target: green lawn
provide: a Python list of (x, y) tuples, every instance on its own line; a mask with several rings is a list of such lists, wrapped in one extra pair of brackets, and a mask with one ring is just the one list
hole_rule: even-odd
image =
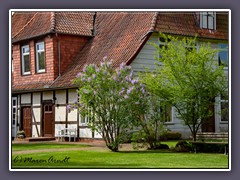
[(68, 144), (52, 143), (25, 143), (21, 144), (12, 144), (12, 150), (15, 151), (33, 150), (47, 149), (51, 149), (66, 148), (73, 148), (88, 147), (88, 145), (78, 144)]
[(112, 152), (110, 151), (84, 150), (84, 148), (81, 150), (64, 150), (60, 152), (47, 152), (27, 154), (18, 154), (12, 156), (12, 168), (165, 168), (208, 168), (218, 168), (216, 169), (224, 168), (228, 168), (228, 156), (222, 154), (192, 153), (175, 153), (167, 151), (128, 151)]

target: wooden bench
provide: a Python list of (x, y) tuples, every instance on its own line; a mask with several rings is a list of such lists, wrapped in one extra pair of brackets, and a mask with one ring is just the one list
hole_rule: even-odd
[(192, 142), (189, 142), (193, 144), (195, 153), (197, 153), (197, 146), (201, 144), (213, 144), (224, 145), (224, 154), (227, 155), (228, 153), (228, 133), (215, 133), (209, 132), (211, 133), (207, 132), (201, 132), (203, 133), (198, 133), (196, 136), (196, 140), (198, 141), (190, 141)]
[(58, 138), (58, 142), (59, 141), (60, 137), (62, 142), (64, 137), (64, 140), (66, 136), (67, 137), (69, 138), (69, 142), (70, 142), (72, 137), (74, 138), (74, 142), (76, 141), (77, 133), (76, 127), (75, 129), (71, 128), (66, 128), (62, 129), (58, 131), (58, 136), (57, 134)]

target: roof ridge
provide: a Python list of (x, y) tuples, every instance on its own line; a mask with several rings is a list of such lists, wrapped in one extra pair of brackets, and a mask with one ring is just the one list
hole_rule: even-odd
[(28, 26), (30, 23), (35, 17), (38, 13), (37, 11), (30, 20), (17, 32), (12, 38), (15, 38), (19, 33), (20, 35), (20, 32), (24, 30), (24, 28)]
[(151, 25), (151, 29), (149, 30), (154, 31), (155, 29), (157, 20), (158, 12), (155, 12), (155, 14), (152, 20)]
[(51, 20), (50, 31), (53, 32), (54, 32), (56, 25), (56, 23), (55, 12), (51, 12)]

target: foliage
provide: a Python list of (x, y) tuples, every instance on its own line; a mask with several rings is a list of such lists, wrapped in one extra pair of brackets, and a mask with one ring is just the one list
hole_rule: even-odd
[(139, 117), (140, 113), (145, 111), (145, 98), (144, 97), (146, 93), (144, 85), (139, 82), (139, 79), (134, 77), (130, 66), (126, 66), (123, 62), (119, 68), (114, 69), (111, 61), (107, 61), (107, 57), (105, 57), (103, 62), (98, 66), (94, 64), (90, 64), (84, 67), (83, 71), (78, 74), (73, 83), (79, 85), (78, 95), (79, 93), (79, 99), (73, 104), (66, 107), (70, 110), (72, 108), (78, 108), (80, 113), (83, 117), (87, 116), (89, 121), (88, 125), (92, 130), (100, 133), (106, 143), (107, 147), (113, 151), (118, 151), (119, 145), (124, 139), (127, 130), (131, 128), (131, 122)]
[(220, 143), (219, 144), (217, 143), (209, 143), (201, 142), (197, 142), (197, 145), (193, 145), (191, 146), (196, 146), (196, 152), (209, 153), (223, 153), (221, 154), (225, 153), (225, 145)]
[(139, 146), (142, 146), (147, 145), (149, 149), (158, 149), (159, 147), (160, 139), (160, 135), (163, 130), (164, 126), (164, 119), (163, 119), (160, 111), (160, 107), (162, 104), (159, 98), (149, 93), (144, 97), (147, 98), (145, 102), (145, 111), (138, 119), (138, 120), (135, 125), (138, 127), (139, 131), (135, 133), (134, 134), (132, 140), (135, 147), (137, 143), (141, 142), (143, 144)]
[(160, 136), (160, 140), (179, 140), (181, 137), (181, 133), (177, 132), (167, 131), (169, 132), (166, 132), (161, 135)]
[(216, 51), (211, 49), (209, 44), (200, 44), (198, 49), (195, 48), (196, 38), (187, 38), (179, 39), (168, 35), (160, 34), (160, 37), (165, 39), (166, 44), (167, 45), (161, 48), (156, 44), (152, 44), (157, 48), (158, 52), (156, 59), (156, 71), (152, 72), (147, 72), (142, 75), (143, 81), (146, 85), (148, 91), (159, 97), (162, 101), (171, 103), (175, 108), (180, 119), (183, 120), (184, 124), (188, 126), (192, 134), (194, 140), (196, 140), (196, 134), (203, 123), (205, 123), (213, 114), (211, 107), (214, 106), (215, 97), (222, 95), (227, 96), (227, 79), (225, 74), (224, 76), (223, 66), (218, 66), (216, 58), (215, 60)]
[(25, 138), (26, 136), (25, 137), (25, 133), (22, 129), (21, 131), (17, 131), (17, 135), (15, 135), (19, 138)]
[(186, 141), (182, 140), (179, 140), (174, 149), (174, 151), (179, 152), (189, 152), (193, 150), (192, 145)]

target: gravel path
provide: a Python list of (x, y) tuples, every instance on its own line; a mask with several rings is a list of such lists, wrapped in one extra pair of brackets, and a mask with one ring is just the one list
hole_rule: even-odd
[[(46, 152), (57, 152), (64, 151), (85, 150), (89, 150), (106, 151), (110, 151), (106, 146), (104, 142), (92, 142), (88, 143), (70, 142), (58, 142), (54, 141), (54, 143), (63, 144), (80, 144), (89, 145), (88, 147), (84, 147), (70, 148), (60, 148), (42, 149), (32, 150), (16, 151), (12, 151), (12, 155), (25, 154), (39, 153)], [(129, 151), (133, 150), (132, 145), (130, 144), (122, 144), (119, 149), (121, 151)], [(42, 143), (40, 142), (33, 142), (36, 143)], [(24, 142), (19, 142), (21, 143), (23, 143)], [(19, 143), (18, 142), (14, 142), (17, 143)]]

